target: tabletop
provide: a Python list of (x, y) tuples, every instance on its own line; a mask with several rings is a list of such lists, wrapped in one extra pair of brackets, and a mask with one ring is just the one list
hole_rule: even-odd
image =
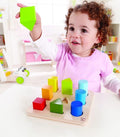
[(9, 84), (8, 88), (6, 88), (6, 90), (0, 94), (0, 137), (41, 137), (39, 136), (48, 137), (73, 137), (77, 136), (88, 137), (90, 136), (95, 137), (114, 137), (119, 137), (120, 121), (120, 100), (117, 95), (113, 93), (106, 90), (102, 93), (95, 93), (95, 95), (91, 109), (90, 115), (88, 123), (84, 126), (77, 125), (65, 123), (49, 120), (38, 118), (28, 116), (26, 112), (30, 104), (36, 96), (41, 96), (41, 86), (47, 82), (46, 78), (51, 75), (53, 75), (53, 73), (49, 73), (46, 77), (42, 78), (44, 74), (40, 74), (39, 78), (39, 82), (38, 79), (38, 74), (34, 74), (33, 73), (29, 80), (34, 80), (34, 76), (37, 75), (37, 83), (33, 82), (33, 84), (25, 83), (21, 85), (20, 85), (16, 83)]
[(12, 86), (8, 88), (5, 92), (0, 95), (0, 130), (1, 128), (0, 135), (2, 137), (36, 137), (41, 136), (48, 137), (46, 136), (57, 137), (55, 136), (62, 137), (70, 137), (77, 136), (81, 135), (85, 137), (92, 135), (92, 137), (101, 136), (99, 137), (104, 137), (108, 136), (111, 137), (115, 136), (115, 137), (119, 136), (119, 132), (120, 112), (120, 102), (119, 98), (115, 95), (111, 93), (107, 93), (95, 94), (95, 98), (94, 98), (89, 120), (87, 124), (88, 125), (82, 126), (76, 125), (59, 122), (54, 122), (56, 121), (42, 119), (38, 118), (30, 117), (26, 114), (27, 109), (29, 105), (36, 96), (41, 96), (41, 88), (36, 87), (13, 84)]

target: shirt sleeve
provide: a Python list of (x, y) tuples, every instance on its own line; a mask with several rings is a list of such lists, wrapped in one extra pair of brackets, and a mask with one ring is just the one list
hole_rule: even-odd
[(118, 94), (120, 89), (120, 79), (118, 78), (117, 77), (114, 73), (111, 74), (103, 78), (103, 85), (108, 89)]
[(112, 72), (113, 74), (113, 69), (114, 67), (111, 61), (106, 53), (103, 53), (103, 56), (101, 64), (102, 64), (101, 69), (101, 77), (103, 78), (111, 74)]
[(39, 38), (41, 39), (39, 39), (34, 42), (33, 43), (39, 54), (40, 53), (41, 55), (45, 55), (44, 56), (49, 58), (54, 61), (56, 57), (58, 49), (58, 46), (53, 42), (47, 39), (43, 33), (42, 36)]
[(101, 68), (102, 72), (101, 70), (101, 75), (103, 82), (104, 87), (118, 94), (120, 87), (120, 79), (118, 78), (117, 77), (113, 72), (113, 69), (114, 67), (112, 63), (107, 54), (103, 54), (106, 56), (102, 59), (105, 59), (101, 62), (105, 62), (103, 63), (103, 67)]

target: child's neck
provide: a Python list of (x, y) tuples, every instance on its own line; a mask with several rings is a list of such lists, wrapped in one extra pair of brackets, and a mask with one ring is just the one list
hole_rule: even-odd
[(95, 49), (92, 49), (83, 53), (77, 54), (75, 55), (82, 57), (87, 57), (92, 55)]

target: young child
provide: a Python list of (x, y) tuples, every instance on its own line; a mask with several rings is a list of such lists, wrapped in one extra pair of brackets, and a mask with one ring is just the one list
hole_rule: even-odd
[[(100, 4), (96, 2), (89, 2), (85, 1), (80, 5), (75, 6), (77, 7), (71, 8), (69, 9), (66, 18), (66, 28), (65, 26), (66, 32), (67, 42), (62, 44), (56, 45), (47, 41), (42, 33), (41, 22), (40, 16), (36, 12), (37, 19), (36, 23), (33, 29), (30, 33), (30, 35), (34, 43), (42, 54), (47, 55), (53, 60), (57, 62), (57, 67), (58, 85), (60, 89), (61, 85), (62, 80), (67, 78), (71, 78), (73, 82), (73, 88), (78, 88), (78, 81), (82, 79), (88, 80), (88, 90), (95, 92), (100, 92), (101, 90), (101, 81), (103, 81), (104, 86), (114, 92), (118, 94), (120, 93), (120, 81), (113, 73), (113, 66), (107, 54), (103, 53), (95, 48), (100, 47), (103, 45), (106, 45), (108, 41), (108, 37), (110, 33), (110, 25), (111, 21), (110, 17), (105, 13), (107, 13), (103, 4)], [(20, 18), (19, 12), (16, 16), (16, 18)], [(20, 7), (24, 7), (24, 5), (20, 4), (17, 5)]]

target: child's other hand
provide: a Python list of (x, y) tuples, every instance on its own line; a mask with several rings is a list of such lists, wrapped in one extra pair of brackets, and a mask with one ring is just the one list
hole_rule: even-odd
[[(33, 40), (34, 41), (40, 38), (41, 34), (42, 34), (41, 23), (41, 19), (38, 13), (36, 13), (36, 22), (33, 29), (30, 33), (30, 35)], [(27, 6), (20, 3), (17, 3), (17, 6), (21, 8), (26, 7), (27, 7)], [(20, 18), (20, 12), (18, 12), (15, 17), (18, 18)]]

